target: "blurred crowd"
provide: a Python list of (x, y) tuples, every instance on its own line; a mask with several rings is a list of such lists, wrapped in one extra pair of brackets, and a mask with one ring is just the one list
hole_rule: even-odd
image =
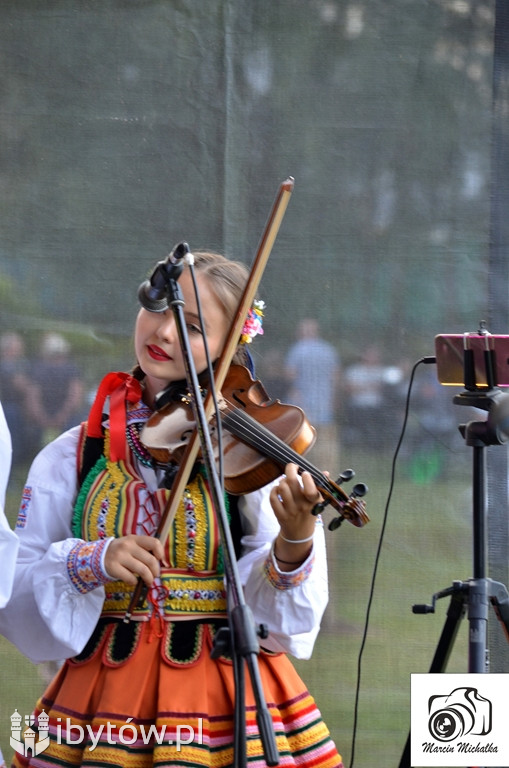
[(28, 355), (24, 337), (16, 331), (5, 331), (0, 337), (0, 398), (11, 435), (13, 448), (12, 459), (13, 466), (27, 464), (43, 446), (63, 431), (77, 423), (86, 416), (85, 393), (81, 372), (72, 357), (70, 343), (62, 334), (49, 332), (42, 335), (35, 355)]
[[(258, 373), (271, 398), (300, 406), (317, 432), (317, 442), (306, 456), (320, 469), (328, 469), (336, 478), (349, 462), (348, 456), (351, 449), (374, 454), (382, 452), (389, 457), (395, 451), (403, 424), (411, 367), (414, 361), (390, 361), (379, 346), (372, 344), (359, 349), (358, 357), (344, 362), (338, 347), (323, 339), (317, 319), (305, 318), (298, 325), (295, 343), (282, 353), (274, 349), (262, 356)], [(438, 382), (435, 366), (422, 366), (415, 377), (411, 395), (409, 418), (400, 456), (410, 476), (417, 482), (426, 482), (434, 479), (446, 470), (450, 455), (462, 442), (457, 423), (464, 416), (452, 404), (453, 392)], [(347, 461), (344, 467), (339, 461)]]
[[(359, 350), (358, 358), (344, 363), (338, 347), (323, 337), (316, 318), (303, 318), (297, 329), (295, 342), (282, 352), (275, 349), (264, 350), (257, 364), (257, 373), (271, 399), (300, 406), (317, 433), (317, 440), (306, 456), (318, 469), (330, 471), (334, 477), (349, 464), (348, 454), (352, 449), (372, 453), (383, 451), (389, 455), (395, 450), (403, 422), (411, 362), (387, 360), (381, 348), (373, 344)], [(36, 353), (28, 356), (23, 335), (11, 330), (0, 335), (0, 397), (13, 441), (13, 466), (28, 463), (45, 444), (65, 430), (86, 418), (89, 402), (81, 371), (73, 356), (69, 341), (60, 333), (51, 332), (42, 334)], [(439, 384), (434, 366), (423, 366), (415, 378), (411, 401), (410, 415), (401, 456), (415, 481), (433, 479), (445, 470), (451, 445), (459, 442), (458, 421), (462, 417), (452, 405), (453, 392)]]

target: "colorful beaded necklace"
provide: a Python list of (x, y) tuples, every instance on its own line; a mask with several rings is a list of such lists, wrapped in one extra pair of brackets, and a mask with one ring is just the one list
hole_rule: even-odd
[(157, 464), (156, 460), (151, 455), (144, 445), (142, 443), (139, 437), (139, 434), (142, 424), (134, 422), (127, 425), (126, 430), (126, 436), (129, 447), (141, 464), (147, 467), (154, 468)]

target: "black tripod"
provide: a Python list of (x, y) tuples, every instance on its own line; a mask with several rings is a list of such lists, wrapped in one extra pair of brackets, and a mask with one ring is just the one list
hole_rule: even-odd
[[(503, 584), (487, 578), (487, 548), (485, 504), (486, 489), (485, 484), (486, 471), (485, 448), (490, 445), (502, 444), (509, 439), (509, 396), (495, 387), (481, 392), (474, 387), (454, 397), (454, 403), (488, 410), (488, 419), (484, 421), (473, 421), (458, 428), (467, 443), (473, 450), (473, 577), (465, 581), (454, 581), (451, 586), (433, 595), (432, 605), (414, 605), (412, 611), (417, 614), (434, 613), (436, 600), (447, 596), (451, 597), (446, 620), (429, 671), (431, 673), (444, 673), (459, 627), (459, 623), (468, 610), (469, 633), (468, 650), (468, 671), (474, 673), (485, 673), (489, 671), (489, 660), (487, 646), (488, 607), (491, 603), (509, 641), (509, 593)], [(399, 768), (410, 768), (410, 733), (400, 761)]]

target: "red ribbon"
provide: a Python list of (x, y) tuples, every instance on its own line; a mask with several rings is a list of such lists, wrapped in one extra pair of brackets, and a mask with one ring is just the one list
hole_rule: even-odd
[(128, 402), (135, 403), (141, 399), (142, 391), (139, 381), (129, 374), (122, 372), (111, 372), (104, 377), (98, 388), (95, 399), (89, 414), (88, 425), (88, 436), (93, 437), (103, 437), (102, 426), (104, 404), (107, 397), (110, 396), (110, 457), (113, 462), (125, 459), (126, 451), (126, 407)]
[(152, 584), (147, 597), (148, 602), (152, 605), (152, 610), (149, 622), (149, 633), (147, 638), (147, 642), (152, 642), (155, 637), (159, 639), (163, 637), (165, 621), (160, 601), (168, 598), (169, 594), (169, 590), (163, 585)]

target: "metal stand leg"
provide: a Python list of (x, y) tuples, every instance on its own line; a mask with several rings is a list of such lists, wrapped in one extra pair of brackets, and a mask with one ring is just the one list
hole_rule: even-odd
[[(467, 581), (455, 581), (451, 587), (435, 594), (431, 605), (413, 605), (413, 613), (434, 613), (436, 600), (449, 595), (451, 599), (446, 620), (429, 670), (430, 674), (444, 672), (454, 644), (460, 622), (468, 608), (469, 635), (468, 652), (468, 672), (473, 673), (485, 673), (489, 671), (489, 660), (487, 646), (487, 633), (489, 606), (490, 601), (509, 641), (509, 596), (505, 586), (486, 577), (486, 561), (485, 470), (485, 461), (484, 448), (492, 442), (491, 433), (487, 430), (487, 422), (473, 422), (461, 426), (460, 430), (468, 445), (473, 448), (473, 578)], [(410, 768), (410, 732), (400, 761), (399, 768)]]
[[(466, 607), (466, 590), (463, 582), (456, 582), (452, 587), (433, 596), (433, 606), (413, 606), (414, 613), (425, 613), (434, 612), (434, 602), (439, 598), (451, 593), (451, 599), (447, 613), (447, 617), (429, 670), (430, 673), (442, 673), (445, 669), (457, 635), (459, 624), (465, 613)], [(410, 768), (410, 733), (409, 733), (399, 766), (399, 768)]]

